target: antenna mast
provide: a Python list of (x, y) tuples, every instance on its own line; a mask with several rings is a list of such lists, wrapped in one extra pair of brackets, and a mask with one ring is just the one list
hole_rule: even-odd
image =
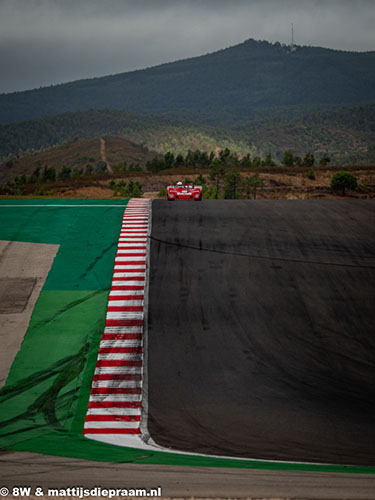
[(295, 51), (294, 38), (294, 26), (292, 22), (291, 24), (291, 42), (290, 51), (293, 52)]
[(292, 22), (291, 24), (291, 46), (293, 49), (294, 45), (294, 27)]

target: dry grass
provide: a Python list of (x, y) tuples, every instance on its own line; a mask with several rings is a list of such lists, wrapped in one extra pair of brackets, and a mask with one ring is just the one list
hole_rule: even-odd
[[(135, 173), (125, 172), (114, 174), (104, 173), (89, 177), (80, 177), (63, 182), (62, 181), (40, 185), (31, 185), (26, 187), (26, 195), (32, 196), (38, 188), (43, 188), (46, 195), (53, 197), (72, 198), (102, 198), (107, 199), (114, 198), (114, 191), (108, 187), (110, 180), (118, 181), (123, 180), (128, 183), (130, 179), (139, 182), (142, 186), (144, 197), (151, 198), (157, 198), (161, 189), (180, 180), (190, 179), (194, 180), (200, 172), (191, 168), (181, 168), (173, 170), (163, 171), (155, 174), (145, 171)], [(343, 167), (314, 167), (315, 179), (310, 179), (308, 175), (310, 169), (305, 167), (273, 167), (258, 169), (249, 168), (240, 170), (242, 177), (250, 176), (257, 172), (264, 181), (264, 188), (257, 190), (257, 199), (287, 199), (291, 200), (302, 199), (343, 199), (336, 193), (332, 192), (330, 185), (331, 178), (338, 170), (344, 170)], [(370, 167), (345, 167), (358, 178), (359, 190), (346, 193), (348, 198), (375, 199), (375, 166)], [(208, 187), (212, 185), (208, 171), (201, 171)], [(367, 189), (361, 188), (367, 184)]]

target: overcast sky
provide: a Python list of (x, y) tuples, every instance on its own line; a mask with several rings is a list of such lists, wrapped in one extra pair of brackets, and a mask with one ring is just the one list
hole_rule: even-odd
[(27, 89), (84, 78), (118, 73), (147, 67), (207, 53), (239, 43), (249, 38), (290, 44), (292, 23), (294, 24), (295, 42), (300, 45), (309, 45), (356, 51), (375, 50), (375, 0), (0, 0), (0, 93)]

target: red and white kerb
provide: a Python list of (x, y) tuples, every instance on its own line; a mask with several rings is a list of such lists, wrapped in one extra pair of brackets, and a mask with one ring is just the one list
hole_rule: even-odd
[(138, 199), (131, 199), (125, 209), (115, 262), (111, 291), (109, 297), (104, 333), (101, 338), (100, 346), (84, 428), (85, 436), (97, 439), (99, 435), (140, 434), (141, 406), (142, 396), (144, 300), (146, 273), (147, 239), (149, 228), (149, 218), (150, 200)]

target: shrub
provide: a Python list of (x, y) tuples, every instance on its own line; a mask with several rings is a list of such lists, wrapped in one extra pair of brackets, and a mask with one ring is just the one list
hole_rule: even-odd
[(315, 164), (315, 160), (314, 156), (311, 152), (307, 152), (302, 162), (303, 166), (311, 167)]
[(368, 182), (365, 180), (363, 180), (360, 188), (362, 192), (367, 193), (369, 189)]
[(216, 199), (220, 198), (220, 195), (218, 194), (216, 185), (212, 185), (211, 187), (203, 186), (202, 195), (203, 199)]
[(284, 152), (284, 153), (282, 161), (282, 164), (287, 167), (290, 166), (294, 166), (295, 164), (295, 158), (292, 151), (290, 150), (288, 150)]
[(107, 163), (101, 160), (99, 161), (98, 161), (95, 167), (95, 172), (97, 173), (101, 173), (106, 171), (107, 169)]
[(313, 168), (310, 168), (308, 172), (307, 177), (312, 180), (315, 180), (316, 178), (315, 172)]
[(89, 164), (87, 164), (85, 170), (85, 175), (88, 176), (92, 175), (93, 171), (93, 165)]
[(82, 169), (76, 168), (74, 168), (72, 172), (72, 177), (76, 178), (81, 176), (83, 172)]
[(138, 164), (134, 165), (135, 164), (130, 164), (129, 168), (128, 169), (129, 172), (140, 172), (142, 171), (142, 167)]
[(199, 174), (198, 178), (197, 176), (194, 182), (195, 185), (202, 185), (202, 186), (206, 184), (206, 179), (201, 175), (203, 174)]
[(127, 163), (128, 162), (124, 161), (116, 164), (112, 164), (112, 168), (115, 173), (124, 172), (126, 171)]
[(333, 175), (331, 181), (331, 188), (334, 190), (341, 190), (343, 196), (345, 196), (346, 189), (350, 189), (353, 190), (357, 188), (357, 179), (354, 175), (349, 172), (345, 171), (341, 171)]
[(59, 172), (58, 177), (59, 180), (65, 180), (70, 179), (71, 175), (71, 168), (66, 166), (63, 166), (62, 170)]
[(328, 164), (331, 160), (327, 153), (324, 153), (322, 157), (320, 158), (319, 163), (320, 166), (324, 166), (328, 165)]

